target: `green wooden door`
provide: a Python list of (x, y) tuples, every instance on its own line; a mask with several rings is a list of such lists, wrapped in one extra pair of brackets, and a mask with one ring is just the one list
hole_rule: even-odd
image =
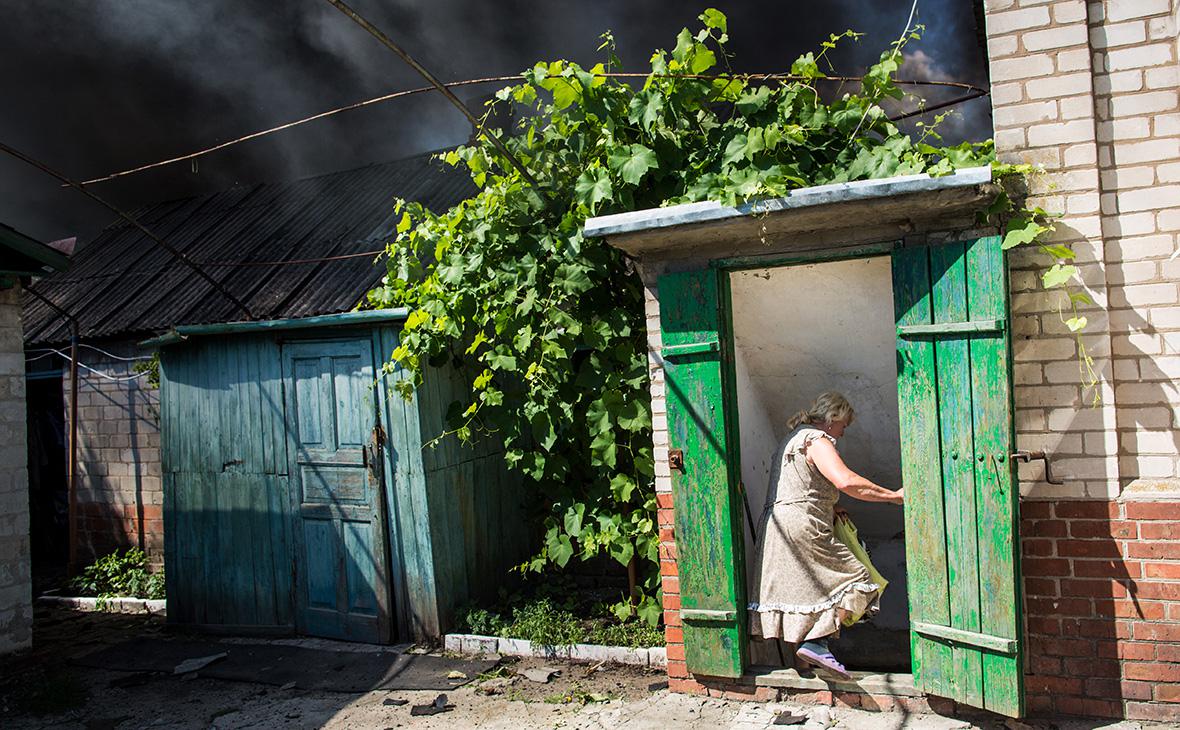
[(715, 269), (663, 275), (658, 283), (661, 306), (662, 340), (670, 449), (683, 451), (683, 469), (672, 469), (672, 478), (684, 641), (688, 670), (696, 674), (736, 678), (742, 674), (747, 643), (743, 551), (739, 513), (734, 509), (736, 481), (725, 412), (721, 294), (720, 274)]
[(291, 343), (282, 345), (293, 525), (296, 620), (300, 633), (374, 643), (391, 640), (389, 564), (384, 514), (380, 443), (378, 436), (372, 344), (369, 338)]
[(998, 237), (988, 237), (962, 243), (898, 249), (893, 258), (903, 482), (906, 489), (906, 543), (915, 684), (923, 691), (1010, 716), (1021, 716), (1023, 704), (1017, 549), (1018, 495), (1011, 462), (1012, 440), (1006, 271)]

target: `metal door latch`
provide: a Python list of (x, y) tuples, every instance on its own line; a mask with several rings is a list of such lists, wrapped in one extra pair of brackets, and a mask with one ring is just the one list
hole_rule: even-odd
[(673, 449), (669, 451), (668, 461), (670, 470), (678, 470), (682, 472), (684, 471), (684, 455), (682, 449)]
[(1054, 485), (1064, 485), (1066, 482), (1054, 478), (1051, 467), (1050, 455), (1043, 450), (1027, 451), (1029, 450), (1017, 450), (1010, 455), (1013, 460), (1025, 463), (1029, 463), (1034, 460), (1042, 460), (1045, 465), (1045, 482)]

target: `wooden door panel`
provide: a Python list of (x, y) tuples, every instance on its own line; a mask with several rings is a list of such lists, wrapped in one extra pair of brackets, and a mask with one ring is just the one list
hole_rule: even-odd
[[(897, 352), (902, 478), (906, 490), (905, 535), (907, 561), (907, 582), (911, 621), (950, 626), (946, 528), (942, 487), (941, 436), (938, 413), (938, 386), (935, 369), (935, 344), (930, 338), (899, 338)], [(895, 314), (899, 328), (931, 325), (933, 321), (928, 252), (922, 248), (896, 250), (893, 259)], [(911, 652), (915, 681), (920, 688), (939, 696), (953, 696), (952, 647), (911, 631)]]
[(894, 254), (895, 309), (898, 327), (898, 376), (901, 419), (903, 481), (906, 487), (907, 569), (910, 585), (914, 680), (921, 690), (1007, 715), (1020, 716), (1023, 710), (1018, 571), (1016, 560), (1017, 501), (1010, 458), (1012, 443), (1006, 274), (998, 237), (933, 246), (901, 249)]
[(670, 448), (683, 451), (684, 469), (672, 473), (675, 510), (675, 536), (678, 554), (681, 610), (687, 668), (695, 674), (731, 677), (741, 676), (744, 667), (747, 642), (742, 529), (734, 514), (736, 480), (732, 478), (731, 450), (725, 419), (719, 271), (709, 270), (664, 275), (659, 280), (664, 367), (666, 386)]
[(374, 372), (371, 339), (290, 343), (283, 346), (285, 369), (289, 383), (287, 399), (295, 539), (296, 604), (300, 628), (313, 635), (372, 642), (388, 641), (391, 626), (389, 584), (379, 451), (370, 456), (366, 450), (375, 434)]

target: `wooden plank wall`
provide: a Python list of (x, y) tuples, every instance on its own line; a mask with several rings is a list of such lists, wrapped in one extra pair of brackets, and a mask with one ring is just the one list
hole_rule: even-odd
[[(507, 470), (503, 461), (501, 444), (494, 436), (466, 446), (452, 435), (421, 450), (421, 465), (426, 491), (440, 629), (444, 631), (454, 627), (455, 609), (474, 599), (492, 599), (510, 576), (509, 569), (525, 560), (537, 546), (539, 538), (526, 527), (523, 489), (520, 476)], [(427, 444), (445, 431), (447, 410), (454, 401), (470, 397), (469, 375), (453, 367), (431, 368), (418, 394), (416, 414), (420, 443)]]
[[(290, 514), (279, 345), (271, 334), (201, 338), (166, 348), (161, 355), (162, 408), (161, 424), (165, 482), (165, 537), (170, 621), (183, 624), (293, 628)], [(423, 448), (445, 429), (445, 415), (451, 402), (466, 396), (470, 387), (462, 374), (449, 367), (431, 369), (424, 385), (407, 404), (392, 388), (405, 373), (397, 370), (381, 378), (379, 403), (387, 436), (387, 500), (395, 618), (400, 636), (435, 637), (454, 625), (454, 609), (477, 597), (493, 597), (514, 567), (530, 555), (538, 539), (526, 529), (520, 479), (505, 468), (498, 441), (489, 438), (467, 447), (452, 437)], [(379, 368), (398, 342), (396, 326), (371, 330)]]
[(161, 450), (164, 468), (166, 573), (169, 621), (185, 624), (285, 628), (293, 626), (288, 496), (279, 350), (272, 337), (239, 336), (201, 339), (167, 348), (161, 353)]

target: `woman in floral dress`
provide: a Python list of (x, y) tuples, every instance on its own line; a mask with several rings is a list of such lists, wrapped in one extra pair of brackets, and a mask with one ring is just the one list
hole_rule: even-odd
[(837, 502), (841, 493), (864, 501), (902, 504), (904, 491), (884, 488), (850, 470), (837, 451), (837, 441), (855, 418), (851, 404), (837, 392), (822, 393), (808, 410), (796, 414), (788, 423), (789, 433), (777, 450), (766, 501), (757, 536), (757, 564), (749, 609), (751, 634), (798, 644), (796, 655), (809, 664), (828, 670), (847, 680), (847, 669), (832, 655), (826, 638), (837, 635), (844, 618), (876, 613), (880, 588), (849, 549), (832, 535)]

